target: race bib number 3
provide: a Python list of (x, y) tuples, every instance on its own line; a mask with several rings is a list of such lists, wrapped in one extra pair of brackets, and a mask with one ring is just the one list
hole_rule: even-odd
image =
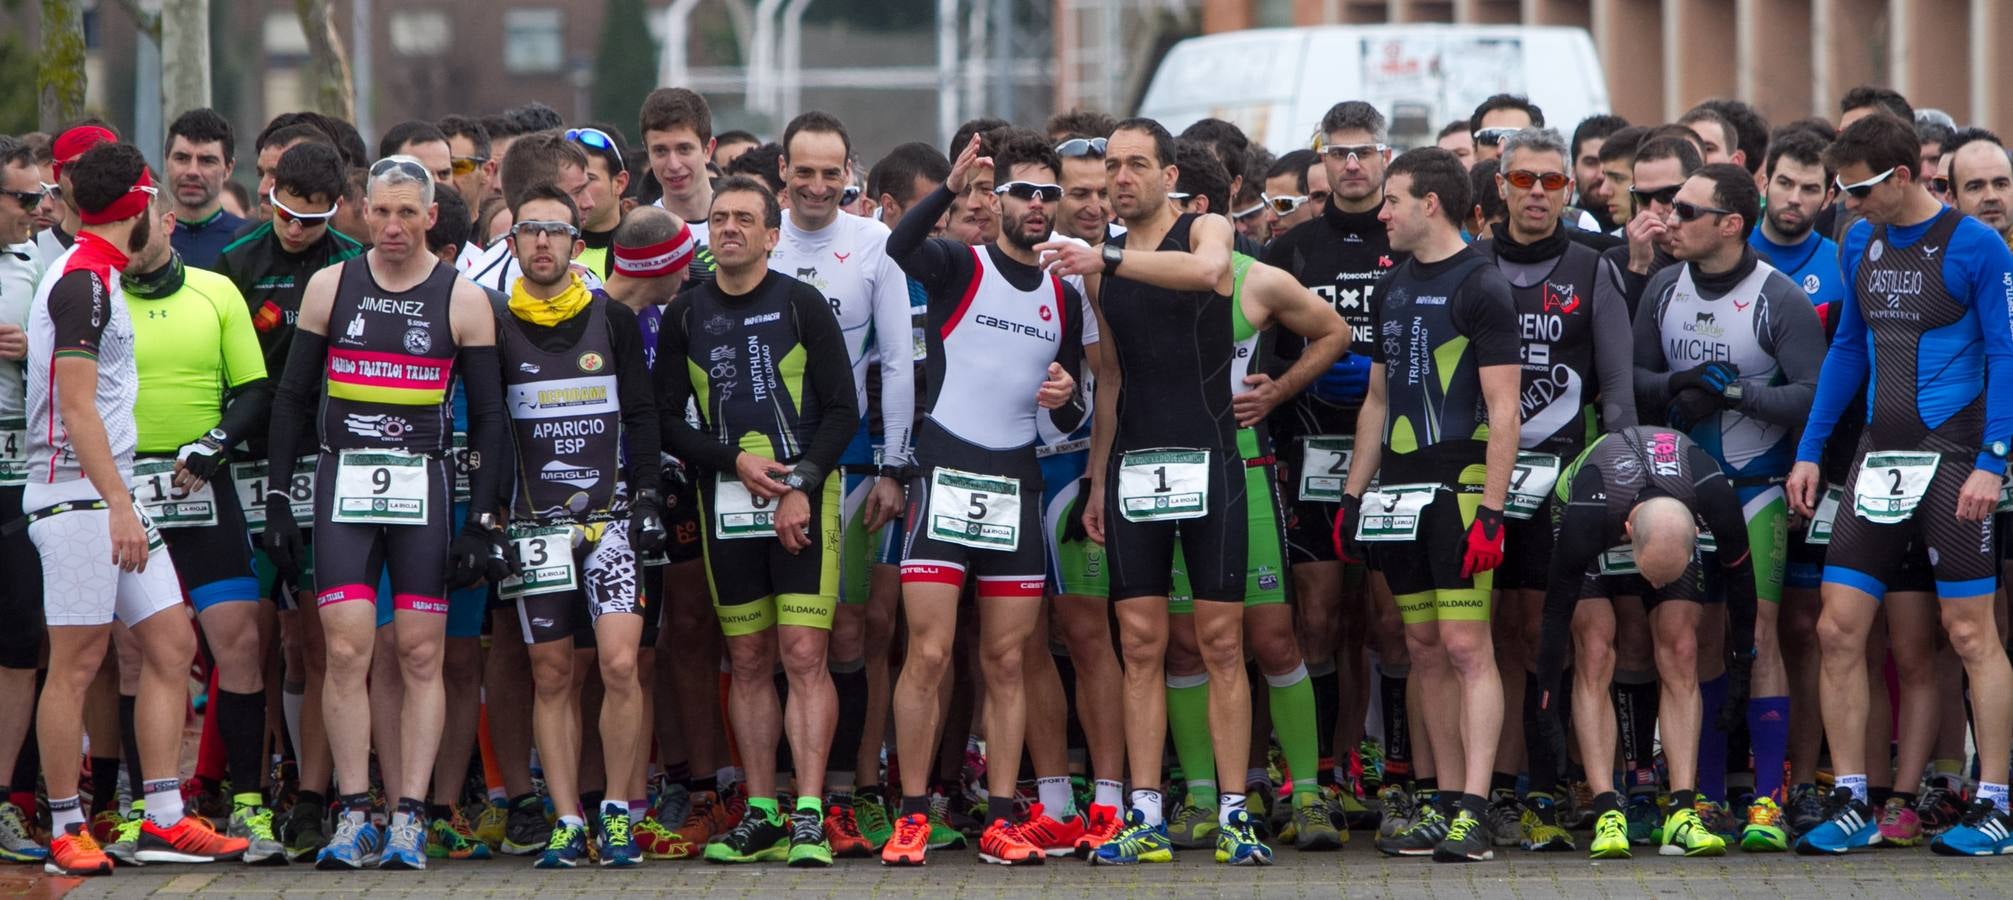
[(1303, 452), (1298, 489), (1300, 501), (1333, 503), (1340, 501), (1348, 471), (1353, 459), (1353, 435), (1303, 437)]
[(1814, 510), (1806, 531), (1805, 543), (1812, 545), (1828, 545), (1831, 541), (1839, 511), (1843, 503), (1844, 493), (1842, 488), (1833, 486), (1826, 489), (1822, 498)]
[(1199, 518), (1208, 512), (1209, 452), (1205, 450), (1150, 450), (1125, 453), (1120, 462), (1118, 497), (1121, 515), (1128, 521), (1139, 523)]
[(573, 550), (574, 527), (568, 525), (511, 529), (512, 542), (521, 568), (520, 574), (505, 579), (498, 586), (499, 595), (507, 598), (564, 592), (578, 589), (578, 569)]
[(1511, 477), (1505, 508), (1506, 517), (1519, 520), (1530, 520), (1556, 485), (1561, 469), (1560, 457), (1551, 454), (1519, 452)]
[(1011, 477), (982, 475), (939, 467), (931, 474), (928, 537), (976, 549), (1011, 551), (1017, 549), (1020, 523), (1020, 483)]
[[(268, 461), (262, 459), (231, 464), (230, 471), (249, 529), (255, 533), (262, 532), (266, 521), (265, 496), (268, 489), (277, 489), (270, 484), (270, 467)], [(285, 488), (289, 496), (289, 504), (297, 522), (310, 522), (314, 513), (314, 486), (317, 458), (310, 454), (298, 460), (290, 482)]]
[(426, 457), (400, 451), (348, 450), (339, 454), (331, 518), (334, 522), (350, 524), (401, 525), (422, 524), (428, 520), (429, 475)]
[(139, 459), (134, 462), (132, 497), (146, 512), (149, 519), (159, 528), (202, 527), (216, 525), (218, 521), (213, 485), (207, 482), (198, 490), (192, 491), (176, 486), (174, 478), (175, 461), (170, 459)]
[(1926, 492), (1940, 463), (1941, 455), (1933, 452), (1877, 452), (1868, 454), (1862, 461), (1854, 488), (1854, 513), (1873, 524), (1891, 525), (1907, 521)]
[(25, 485), (27, 472), (25, 438), (25, 418), (0, 419), (0, 486)]
[(1364, 494), (1358, 524), (1357, 539), (1367, 542), (1391, 542), (1415, 540), (1424, 508), (1430, 504), (1442, 487), (1437, 484), (1390, 485)]
[(778, 501), (753, 495), (736, 477), (721, 472), (717, 477), (714, 518), (716, 538), (720, 540), (775, 537), (774, 519)]

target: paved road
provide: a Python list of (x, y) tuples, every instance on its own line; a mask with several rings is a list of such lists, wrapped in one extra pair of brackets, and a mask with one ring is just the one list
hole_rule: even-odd
[(198, 893), (248, 895), (558, 896), (628, 894), (721, 897), (878, 897), (928, 894), (931, 898), (1028, 897), (1036, 892), (1105, 898), (1246, 897), (1555, 898), (1595, 900), (1641, 897), (1718, 897), (1894, 900), (1907, 897), (2005, 898), (2013, 895), (2013, 860), (1945, 859), (1919, 849), (1869, 852), (1842, 859), (1740, 856), (1694, 860), (1639, 856), (1635, 860), (1595, 863), (1577, 855), (1508, 854), (1491, 863), (1458, 866), (1382, 858), (1361, 844), (1338, 854), (1302, 855), (1284, 851), (1271, 869), (1237, 869), (1214, 865), (1205, 852), (1186, 853), (1176, 864), (1126, 869), (1092, 868), (1074, 860), (1014, 871), (980, 864), (973, 853), (945, 854), (923, 870), (890, 870), (868, 861), (845, 861), (831, 870), (792, 870), (781, 866), (721, 867), (694, 862), (654, 863), (629, 871), (538, 872), (521, 860), (437, 864), (426, 873), (321, 873), (303, 867), (255, 869), (234, 865), (149, 867), (86, 881), (37, 877), (24, 868), (0, 870), (0, 895), (131, 897)]

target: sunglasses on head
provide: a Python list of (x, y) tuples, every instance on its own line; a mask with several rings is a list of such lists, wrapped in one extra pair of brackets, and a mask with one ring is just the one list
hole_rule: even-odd
[(850, 206), (858, 200), (862, 192), (862, 188), (856, 185), (849, 185), (841, 192), (839, 206)]
[(270, 189), (266, 198), (274, 211), (274, 217), (283, 223), (297, 222), (304, 227), (313, 227), (326, 224), (335, 216), (340, 204), (339, 198), (327, 211), (316, 213), (306, 213), (295, 210), (277, 200), (276, 189)]
[(1722, 216), (1732, 214), (1731, 210), (1715, 207), (1703, 206), (1682, 200), (1675, 200), (1670, 204), (1677, 218), (1682, 221), (1692, 221), (1709, 214), (1717, 216)]
[(44, 198), (48, 196), (47, 186), (43, 185), (34, 191), (0, 191), (0, 194), (13, 197), (23, 209), (31, 210), (40, 205)]
[(1670, 206), (1683, 185), (1675, 184), (1664, 187), (1647, 189), (1637, 187), (1633, 185), (1628, 190), (1637, 203), (1645, 205), (1655, 203)]
[(1099, 136), (1094, 138), (1077, 138), (1064, 141), (1056, 146), (1055, 151), (1059, 157), (1072, 158), (1092, 156), (1101, 157), (1105, 155), (1107, 146), (1107, 139)]
[(537, 220), (528, 220), (513, 224), (510, 233), (512, 237), (527, 236), (544, 236), (553, 238), (564, 237), (570, 239), (577, 238), (579, 233), (576, 227), (566, 222)]
[(1302, 195), (1276, 195), (1264, 194), (1262, 198), (1264, 203), (1272, 208), (1276, 214), (1283, 216), (1290, 215), (1302, 205), (1310, 201), (1310, 197)]
[(489, 162), (489, 157), (453, 157), (451, 161), (450, 170), (455, 177), (464, 177), (472, 173), (479, 167)]
[(1329, 159), (1341, 161), (1359, 161), (1373, 155), (1380, 156), (1388, 150), (1388, 145), (1381, 143), (1370, 143), (1354, 145), (1329, 144), (1323, 147), (1321, 152)]
[(1943, 194), (1947, 194), (1950, 189), (1950, 179), (1946, 177), (1938, 176), (1930, 179), (1930, 188), (1934, 193)]
[(1850, 185), (1843, 183), (1839, 177), (1834, 176), (1834, 185), (1840, 191), (1848, 194), (1856, 199), (1863, 199), (1869, 195), (1874, 188), (1892, 176), (1899, 167), (1890, 168), (1868, 179)]
[(1545, 191), (1552, 192), (1563, 190), (1570, 182), (1570, 178), (1564, 174), (1554, 172), (1538, 173), (1525, 170), (1513, 170), (1501, 174), (1505, 181), (1512, 187), (1521, 191), (1530, 189), (1535, 185), (1541, 184)]
[(382, 159), (373, 164), (369, 171), (369, 178), (376, 179), (395, 169), (427, 184), (432, 184), (434, 180), (432, 172), (412, 157), (394, 156)]
[(1481, 129), (1473, 133), (1473, 138), (1478, 145), (1494, 146), (1523, 129), (1518, 127), (1499, 126)]
[(1000, 195), (1008, 195), (1025, 202), (1030, 201), (1038, 197), (1045, 203), (1054, 203), (1059, 201), (1062, 195), (1062, 190), (1059, 185), (1019, 181), (1013, 181), (995, 186), (994, 193)]
[(1233, 220), (1242, 222), (1254, 218), (1266, 210), (1267, 204), (1262, 198), (1261, 201), (1243, 210), (1232, 210), (1232, 216)]

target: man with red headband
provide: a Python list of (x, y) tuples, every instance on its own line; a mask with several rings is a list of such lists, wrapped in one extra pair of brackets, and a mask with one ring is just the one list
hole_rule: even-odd
[(114, 616), (128, 626), (144, 654), (136, 717), (147, 813), (137, 844), (142, 862), (205, 862), (241, 856), (247, 841), (219, 836), (204, 819), (185, 815), (177, 775), (177, 742), (187, 700), (186, 678), (195, 647), (175, 571), (159, 533), (128, 494), (138, 432), (133, 410), (138, 390), (133, 328), (120, 293), (120, 276), (131, 254), (146, 246), (152, 226), (147, 211), (157, 192), (139, 149), (116, 143), (94, 146), (63, 166), (67, 195), (80, 213), (82, 227), (71, 249), (53, 261), (30, 308), (28, 379), (28, 482), (22, 499), (28, 531), (42, 559), (51, 665), (36, 723), (48, 784), (69, 793), (49, 799), (54, 838), (44, 869), (56, 875), (110, 874), (113, 864), (87, 830), (76, 792), (83, 697), (106, 653)]
[(80, 226), (78, 211), (73, 203), (65, 200), (71, 185), (63, 179), (64, 165), (74, 162), (87, 150), (101, 143), (117, 142), (118, 136), (101, 122), (93, 119), (72, 126), (59, 134), (51, 144), (51, 179), (58, 186), (56, 207), (60, 215), (58, 222), (38, 235), (36, 240), (38, 252), (45, 262), (53, 260), (70, 247)]

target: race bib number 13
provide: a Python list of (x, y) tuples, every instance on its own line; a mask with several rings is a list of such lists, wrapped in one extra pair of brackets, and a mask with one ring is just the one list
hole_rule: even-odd
[(578, 585), (578, 571), (573, 549), (573, 527), (569, 525), (511, 529), (511, 538), (521, 569), (520, 574), (507, 578), (498, 585), (499, 595), (508, 598), (554, 593), (575, 590)]

